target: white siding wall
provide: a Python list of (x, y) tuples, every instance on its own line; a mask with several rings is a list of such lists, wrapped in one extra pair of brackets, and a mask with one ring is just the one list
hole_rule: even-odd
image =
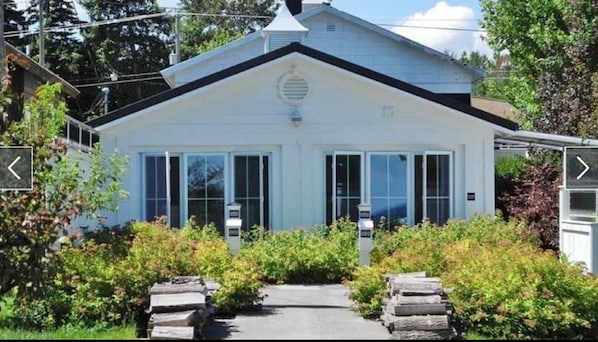
[[(462, 68), (455, 64), (431, 55), (418, 48), (384, 37), (379, 34), (324, 12), (305, 20), (301, 23), (310, 30), (303, 42), (304, 45), (401, 80), (431, 91), (439, 93), (471, 93), (471, 75)], [(174, 76), (176, 87), (260, 55), (264, 53), (264, 39), (260, 37), (246, 44), (179, 71)], [(332, 32), (326, 31), (329, 23), (334, 23), (336, 30)]]
[[(114, 224), (141, 217), (140, 172), (140, 152), (188, 152), (267, 151), (272, 153), (272, 225), (275, 230), (299, 226), (310, 227), (314, 224), (325, 222), (325, 183), (324, 152), (336, 150), (421, 152), (427, 150), (445, 150), (454, 152), (454, 213), (456, 217), (466, 217), (478, 212), (492, 213), (494, 209), (492, 127), (485, 122), (348, 73), (334, 70), (295, 54), (255, 69), (149, 109), (147, 113), (128, 122), (102, 132), (101, 140), (107, 150), (116, 149), (131, 156), (131, 164), (125, 180), (126, 190), (132, 194), (112, 219)], [(308, 79), (310, 90), (306, 102), (298, 107), (303, 119), (299, 127), (293, 127), (289, 119), (292, 109), (277, 97), (277, 80), (293, 66)], [(476, 192), (476, 201), (466, 201), (466, 192)], [(392, 106), (392, 114), (383, 115), (383, 106)]]

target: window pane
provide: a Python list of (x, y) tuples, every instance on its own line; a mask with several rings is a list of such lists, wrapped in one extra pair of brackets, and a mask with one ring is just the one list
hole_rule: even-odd
[(427, 196), (438, 196), (438, 171), (437, 164), (438, 160), (436, 155), (428, 155), (426, 159), (426, 182)]
[(149, 222), (154, 221), (156, 214), (156, 205), (155, 200), (146, 200), (146, 215), (145, 220)]
[(355, 196), (359, 197), (361, 193), (361, 156), (357, 155), (348, 155), (349, 164), (348, 162), (349, 172), (349, 196), (355, 197)]
[(348, 213), (348, 203), (346, 198), (337, 198), (336, 203), (336, 212), (335, 219), (346, 216)]
[(206, 167), (205, 162), (205, 157), (199, 156), (189, 156), (188, 159), (188, 198), (205, 198), (206, 194), (205, 181), (205, 171)]
[(438, 165), (439, 187), (438, 192), (439, 190), (439, 196), (450, 196), (450, 157), (447, 155), (438, 155)]
[(206, 224), (206, 201), (204, 200), (189, 200), (188, 203), (188, 211), (189, 219), (191, 216), (195, 216), (196, 220), (200, 227), (201, 227)]
[(388, 196), (388, 178), (387, 174), (388, 168), (388, 157), (385, 155), (371, 155), (371, 186), (372, 196)]
[(349, 202), (349, 214), (352, 222), (353, 220), (354, 222), (358, 220), (358, 204), (360, 204), (361, 200), (359, 199), (350, 199)]
[(208, 200), (207, 217), (207, 222), (213, 222), (220, 232), (223, 234), (224, 230), (224, 200)]
[(269, 202), (269, 160), (268, 156), (263, 156), (263, 198), (264, 196), (263, 205), (263, 225), (266, 229), (270, 227), (269, 222), (270, 224), (269, 207), (270, 209)]
[(156, 216), (158, 217), (167, 215), (167, 201), (164, 199), (160, 200), (157, 200), (157, 211)]
[(247, 158), (248, 186), (248, 190), (247, 197), (259, 198), (260, 194), (260, 163), (259, 156), (248, 156)]
[(207, 189), (206, 193), (208, 198), (224, 198), (224, 185), (225, 187), (224, 178), (224, 156), (207, 156), (206, 159), (206, 181)]
[(378, 222), (379, 222), (382, 216), (386, 220), (388, 220), (388, 200), (385, 198), (373, 198), (371, 202), (372, 206), (372, 217), (373, 221)]
[(389, 155), (388, 158), (389, 171), (388, 175), (390, 191), (390, 196), (395, 197), (407, 197), (407, 157), (404, 155)]
[(244, 198), (247, 196), (246, 177), (247, 161), (245, 156), (236, 156), (234, 160), (235, 166), (234, 164), (235, 170), (235, 198)]
[(242, 218), (243, 230), (247, 231), (247, 230), (251, 228), (255, 225), (260, 225), (260, 201), (256, 199), (244, 201), (245, 208), (242, 210), (244, 215)]
[(440, 199), (438, 202), (439, 209), (438, 210), (438, 219), (437, 224), (442, 225), (446, 223), (450, 216), (450, 203), (449, 199)]
[(332, 161), (333, 159), (331, 155), (325, 157), (326, 181), (325, 187), (326, 189), (326, 224), (332, 224)]
[(171, 225), (174, 227), (181, 227), (180, 216), (180, 170), (179, 157), (171, 157), (170, 160), (171, 171), (170, 169), (171, 191)]
[(348, 156), (344, 155), (337, 155), (336, 158), (336, 196), (348, 196)]
[(156, 157), (149, 157), (149, 156), (145, 158), (146, 164), (146, 198), (156, 198), (156, 164), (155, 166), (156, 161)]
[(407, 213), (407, 199), (390, 199), (390, 205), (389, 212), (390, 210), (389, 219), (389, 223), (392, 228), (402, 223), (406, 223)]
[(157, 198), (166, 198), (166, 158), (164, 157), (156, 157), (156, 170), (157, 170), (156, 174), (157, 180), (156, 178)]
[(434, 199), (427, 199), (426, 202), (426, 210), (427, 216), (432, 223), (437, 223), (438, 221), (438, 200)]

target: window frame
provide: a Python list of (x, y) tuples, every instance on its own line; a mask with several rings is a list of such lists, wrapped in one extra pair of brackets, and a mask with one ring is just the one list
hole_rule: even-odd
[[(259, 174), (260, 182), (259, 186), (260, 194), (260, 225), (264, 227), (268, 226), (267, 230), (271, 228), (272, 216), (272, 205), (271, 201), (272, 195), (272, 185), (271, 187), (272, 171), (271, 167), (272, 161), (272, 153), (266, 152), (253, 151), (251, 152), (233, 152), (229, 153), (230, 157), (231, 172), (230, 173), (230, 191), (229, 196), (233, 201), (237, 201), (235, 194), (235, 182), (236, 168), (235, 157), (248, 157), (255, 156), (259, 157), (260, 167)], [(268, 172), (268, 194), (264, 194), (264, 168), (267, 168)], [(268, 222), (265, 222), (265, 198), (267, 197), (269, 201), (268, 206)], [(264, 157), (267, 157), (267, 163), (264, 163)], [(249, 230), (252, 227), (248, 227)], [(243, 210), (242, 206), (241, 210)]]

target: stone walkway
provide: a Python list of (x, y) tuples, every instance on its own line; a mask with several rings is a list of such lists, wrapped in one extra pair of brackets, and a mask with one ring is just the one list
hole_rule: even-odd
[(264, 287), (263, 292), (266, 296), (263, 302), (263, 310), (255, 312), (240, 314), (230, 319), (217, 318), (204, 328), (205, 339), (243, 339), (247, 340), (260, 339), (312, 339), (316, 340), (329, 339), (357, 339), (361, 340), (390, 339), (392, 335), (377, 321), (364, 319), (350, 310), (351, 303), (347, 296), (348, 288), (342, 285), (272, 285)]

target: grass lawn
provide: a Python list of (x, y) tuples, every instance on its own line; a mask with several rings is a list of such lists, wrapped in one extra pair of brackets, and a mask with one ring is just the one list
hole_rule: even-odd
[(55, 331), (31, 332), (31, 331), (16, 329), (6, 329), (0, 328), (0, 340), (40, 340), (63, 339), (89, 339), (108, 340), (112, 339), (116, 340), (131, 339), (136, 339), (135, 332), (135, 327), (131, 325), (107, 330), (97, 331), (92, 329), (68, 328), (70, 327), (61, 328)]
[(16, 329), (10, 328), (9, 322), (13, 315), (13, 305), (15, 293), (0, 298), (0, 340), (41, 340), (64, 339), (86, 339), (111, 340), (136, 339), (136, 333), (134, 324), (126, 325), (122, 327), (118, 327), (109, 329), (88, 329), (69, 327), (62, 327), (53, 331), (45, 331), (37, 332), (20, 329)]

